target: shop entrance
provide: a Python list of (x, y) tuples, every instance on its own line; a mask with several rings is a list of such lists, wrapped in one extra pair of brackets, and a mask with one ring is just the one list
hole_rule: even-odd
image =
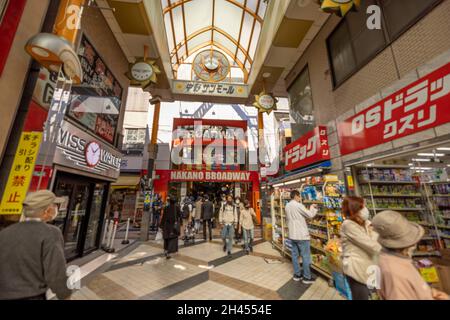
[(98, 248), (101, 224), (105, 209), (106, 191), (107, 184), (94, 181), (87, 178), (65, 174), (59, 174), (57, 177), (54, 191), (57, 196), (67, 199), (59, 208), (59, 214), (53, 223), (60, 228), (64, 237), (66, 259), (71, 260), (81, 256)]

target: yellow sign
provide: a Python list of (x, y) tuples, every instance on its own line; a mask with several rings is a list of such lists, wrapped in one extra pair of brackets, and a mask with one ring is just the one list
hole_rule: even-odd
[(348, 189), (349, 188), (351, 189), (354, 188), (354, 184), (353, 177), (349, 175), (350, 176), (347, 176)]
[(439, 279), (436, 268), (434, 267), (430, 267), (428, 268), (419, 268), (420, 274), (421, 274), (423, 279), (428, 283), (438, 283), (439, 281)]
[(22, 210), (22, 204), (26, 196), (32, 177), (36, 160), (38, 155), (42, 134), (41, 132), (23, 132), (21, 136), (20, 140), (11, 170), (9, 176), (0, 206), (0, 215), (12, 215), (21, 214)]

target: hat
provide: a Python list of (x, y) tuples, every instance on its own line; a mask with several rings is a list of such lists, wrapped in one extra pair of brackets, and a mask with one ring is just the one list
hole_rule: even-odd
[(64, 198), (56, 197), (56, 195), (52, 192), (48, 190), (40, 190), (40, 191), (29, 193), (25, 199), (23, 203), (24, 206), (29, 207), (33, 209), (44, 209), (48, 208), (51, 204), (60, 204), (66, 201), (65, 200)]
[(399, 213), (395, 211), (383, 211), (376, 215), (371, 223), (374, 229), (379, 235), (378, 242), (383, 246), (390, 249), (399, 249), (411, 247), (420, 241), (424, 234), (424, 229), (418, 224), (409, 221)]

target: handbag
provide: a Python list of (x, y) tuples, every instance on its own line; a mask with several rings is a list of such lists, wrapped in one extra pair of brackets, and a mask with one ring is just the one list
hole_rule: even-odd
[(156, 235), (155, 240), (155, 241), (159, 241), (163, 239), (163, 235), (161, 230), (159, 230)]
[(173, 231), (176, 236), (179, 236), (181, 233), (180, 228), (180, 224), (177, 220), (174, 224), (174, 231)]

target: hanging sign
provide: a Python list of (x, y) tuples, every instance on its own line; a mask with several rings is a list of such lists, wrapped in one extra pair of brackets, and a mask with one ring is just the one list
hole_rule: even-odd
[(276, 98), (271, 94), (268, 94), (264, 91), (257, 95), (255, 97), (255, 101), (253, 105), (257, 108), (260, 113), (265, 113), (270, 114), (273, 110), (277, 110), (277, 107), (276, 103), (278, 102)]
[(338, 130), (341, 154), (344, 155), (372, 147), (450, 122), (450, 63), (396, 92), (361, 112), (338, 124)]
[(236, 98), (246, 98), (249, 96), (248, 91), (248, 87), (247, 85), (228, 83), (211, 83), (199, 81), (195, 81), (173, 80), (172, 85), (173, 93), (175, 94), (207, 96), (233, 97)]
[(327, 128), (324, 126), (320, 126), (312, 130), (296, 141), (290, 144), (284, 148), (285, 156), (285, 169), (290, 171), (305, 167), (323, 161), (330, 160), (330, 152), (328, 142)]
[(131, 86), (138, 86), (144, 89), (148, 87), (151, 83), (157, 83), (157, 75), (161, 73), (160, 68), (154, 63), (156, 62), (149, 59), (140, 58), (142, 59), (137, 59), (135, 63), (129, 65), (129, 71), (125, 74), (130, 80)]
[(355, 11), (360, 7), (361, 1), (362, 0), (319, 0), (317, 1), (321, 4), (321, 8), (324, 12), (337, 14), (337, 15), (341, 17), (345, 16), (348, 12), (352, 10)]
[(17, 150), (14, 159), (0, 206), (0, 215), (12, 215), (21, 214), (22, 210), (22, 204), (26, 196), (34, 170), (34, 166), (36, 161), (42, 136), (42, 132), (23, 132), (21, 136)]
[(207, 182), (205, 181), (222, 182), (251, 182), (251, 172), (243, 171), (203, 171), (181, 170), (172, 170), (170, 174), (170, 181), (177, 181), (181, 182), (190, 181)]

